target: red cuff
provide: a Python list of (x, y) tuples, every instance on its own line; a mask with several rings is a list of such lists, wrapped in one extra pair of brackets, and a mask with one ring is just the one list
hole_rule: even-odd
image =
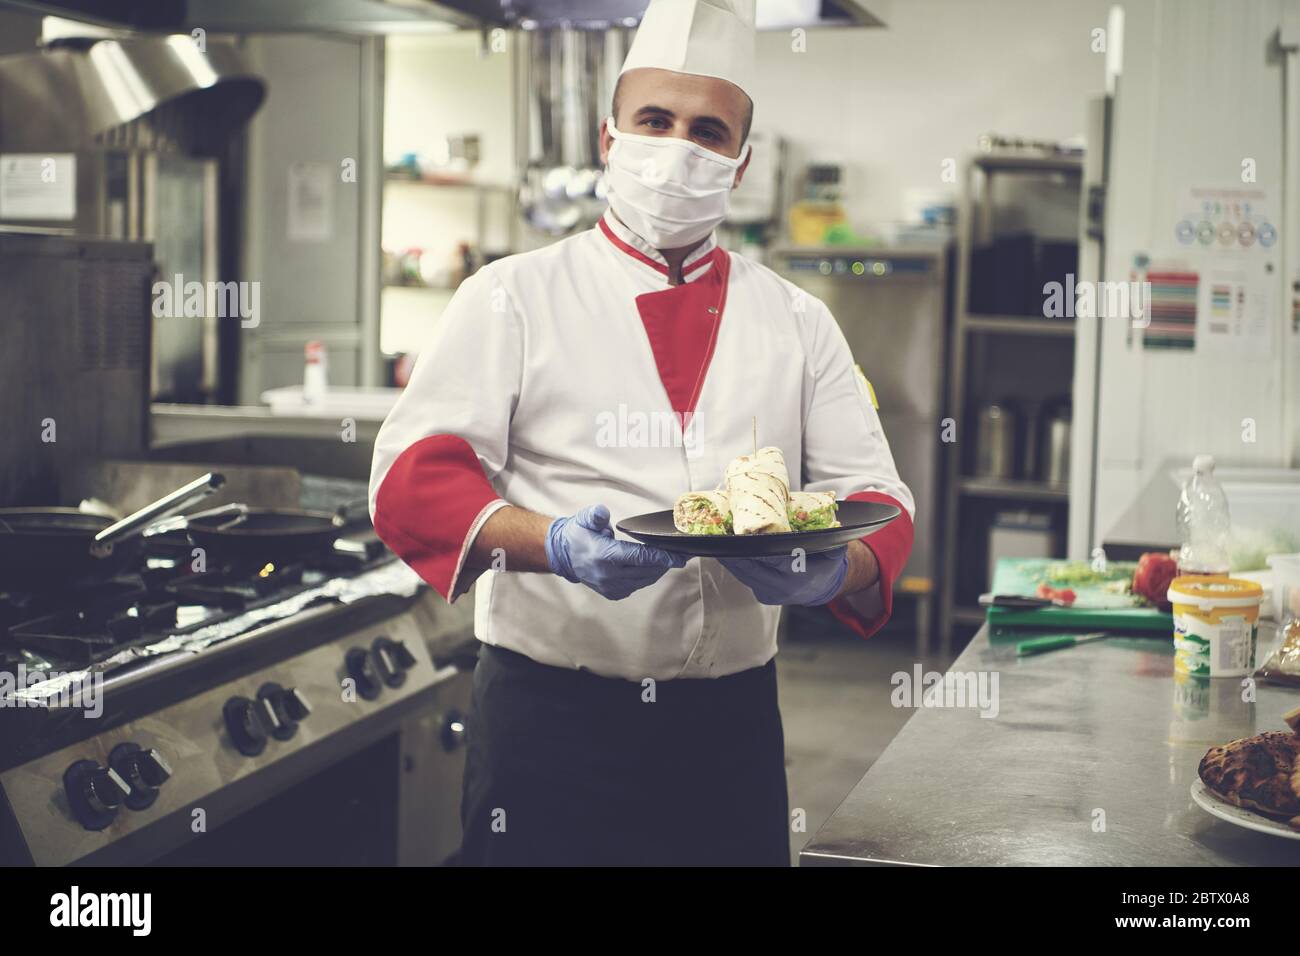
[(453, 435), (441, 434), (423, 438), (402, 451), (385, 476), (376, 496), (374, 527), (381, 540), (445, 598), (451, 601), (457, 574), (470, 545), (468, 536), (485, 507), (500, 498), (486, 477), (475, 451), (466, 441)]
[(875, 555), (879, 568), (879, 585), (882, 604), (882, 612), (873, 619), (869, 619), (855, 609), (846, 597), (839, 597), (827, 606), (835, 617), (863, 638), (870, 637), (886, 623), (892, 613), (893, 587), (909, 558), (914, 538), (914, 530), (912, 518), (900, 502), (885, 493), (871, 491), (851, 494), (845, 500), (880, 502), (899, 507), (900, 515), (883, 528), (860, 539)]

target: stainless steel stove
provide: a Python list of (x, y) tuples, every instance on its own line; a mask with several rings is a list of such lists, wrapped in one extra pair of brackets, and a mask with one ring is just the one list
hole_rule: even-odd
[(0, 861), (7, 864), (134, 863), (218, 864), (441, 863), (459, 847), (459, 789), (474, 646), (463, 625), (390, 554), (354, 539), (295, 565), (186, 573), (158, 546), (133, 574), (69, 593), (0, 596), (0, 707)]
[[(191, 541), (159, 534), (112, 568), (128, 573), (89, 585), (67, 579), (73, 570), (0, 578), (0, 863), (308, 864), (441, 862), (458, 847), (463, 713), (468, 702), (469, 606), (445, 607), (373, 540), (364, 522), (339, 543), (288, 563), (193, 567)], [(202, 454), (168, 462), (150, 443), (152, 248), (147, 244), (48, 236), (0, 235), (0, 296), (29, 334), (9, 339), (0, 350), (0, 407), (59, 422), (57, 444), (31, 428), (0, 441), (0, 507), (72, 505), (91, 499), (124, 516), (208, 470), (221, 456)], [(339, 445), (316, 457), (323, 473), (310, 475), (298, 467), (233, 459), (212, 506), (240, 501), (259, 508), (331, 511), (365, 493), (365, 474), (334, 469)], [(25, 587), (50, 587), (42, 593), (5, 593), (21, 579)]]

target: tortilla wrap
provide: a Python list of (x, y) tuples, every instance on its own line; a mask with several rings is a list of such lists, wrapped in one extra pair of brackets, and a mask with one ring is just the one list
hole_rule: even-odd
[(787, 509), (790, 495), (788, 473), (782, 452), (777, 447), (764, 447), (753, 456), (740, 456), (729, 464), (726, 473), (726, 487), (730, 497), (734, 533), (738, 535), (791, 531)]
[(686, 534), (727, 534), (731, 532), (732, 520), (728, 494), (724, 491), (698, 491), (685, 493), (679, 497), (673, 511), (674, 524), (677, 530)]

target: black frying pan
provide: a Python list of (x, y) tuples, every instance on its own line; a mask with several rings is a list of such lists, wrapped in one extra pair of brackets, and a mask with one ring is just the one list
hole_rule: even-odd
[(241, 562), (262, 562), (289, 561), (309, 553), (329, 550), (347, 523), (341, 514), (283, 509), (259, 509), (235, 505), (185, 518), (185, 527), (192, 543), (217, 559)]
[(151, 523), (186, 507), (220, 488), (226, 479), (220, 474), (208, 473), (119, 521), (69, 508), (0, 508), (0, 591), (51, 590), (88, 577), (108, 577), (125, 567), (138, 552), (139, 536)]

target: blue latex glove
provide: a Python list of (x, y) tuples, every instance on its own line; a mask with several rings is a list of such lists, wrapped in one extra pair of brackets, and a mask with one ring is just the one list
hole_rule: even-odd
[(594, 505), (583, 509), (573, 516), (558, 518), (550, 525), (545, 543), (546, 555), (551, 571), (572, 582), (584, 584), (610, 600), (620, 600), (640, 589), (654, 583), (669, 569), (683, 567), (689, 557), (640, 544), (616, 540), (609, 525), (610, 513), (604, 505)]
[(802, 570), (796, 570), (796, 559), (794, 555), (750, 558), (725, 558), (719, 560), (737, 579), (750, 588), (759, 602), (768, 605), (790, 605), (813, 606), (829, 603), (840, 591), (848, 570), (847, 546), (827, 552), (805, 555), (802, 559)]

